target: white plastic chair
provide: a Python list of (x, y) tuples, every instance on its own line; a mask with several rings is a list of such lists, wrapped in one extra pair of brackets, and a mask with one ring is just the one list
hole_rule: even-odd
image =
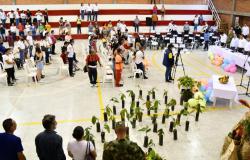
[(34, 71), (30, 70), (29, 66), (25, 63), (23, 66), (25, 71), (26, 77), (26, 82), (28, 83), (29, 82), (29, 78), (34, 78), (35, 82), (36, 85), (37, 83), (37, 76), (36, 78), (37, 73)]
[(132, 67), (133, 78), (135, 79), (137, 74), (139, 74), (139, 77), (140, 75), (143, 79), (143, 71), (141, 69), (137, 69), (137, 67), (135, 63), (133, 62), (131, 63)]
[(68, 76), (69, 74), (68, 70), (68, 66), (66, 63), (65, 65), (63, 61), (60, 57), (59, 60), (59, 66), (58, 71), (59, 69), (59, 75), (62, 75), (63, 72), (66, 72)]
[(106, 83), (111, 82), (114, 88), (115, 85), (114, 74), (114, 73), (112, 69), (110, 68), (112, 67), (106, 66), (104, 67), (103, 68), (103, 83)]
[(0, 80), (3, 79), (5, 79), (6, 85), (8, 85), (7, 80), (7, 74), (8, 73), (4, 72), (4, 66), (2, 62), (0, 62)]

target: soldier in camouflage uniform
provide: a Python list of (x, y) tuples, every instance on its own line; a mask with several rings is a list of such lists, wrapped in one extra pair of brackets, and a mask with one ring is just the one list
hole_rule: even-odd
[(103, 159), (104, 160), (145, 160), (145, 154), (141, 148), (135, 143), (126, 138), (126, 128), (124, 122), (119, 122), (116, 124), (115, 131), (116, 135), (117, 133), (117, 139), (115, 140), (104, 144)]

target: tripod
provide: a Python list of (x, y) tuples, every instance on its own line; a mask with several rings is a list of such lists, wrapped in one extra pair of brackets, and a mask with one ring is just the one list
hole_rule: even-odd
[(248, 93), (250, 82), (250, 76), (249, 74), (249, 78), (247, 86), (245, 86), (243, 85), (244, 73), (245, 75), (244, 71), (246, 64), (247, 62), (248, 64), (248, 60), (250, 55), (249, 56), (250, 52), (248, 52), (247, 56), (245, 57), (247, 57), (242, 68), (242, 70), (241, 81), (239, 85), (236, 85), (242, 87), (246, 89), (246, 93), (242, 93), (238, 95), (245, 95), (250, 96), (250, 93)]
[(176, 57), (175, 64), (173, 68), (172, 74), (172, 78), (175, 79), (177, 68), (179, 65), (178, 64), (179, 58), (181, 61), (180, 67), (181, 66), (182, 66), (183, 72), (185, 77), (185, 70), (182, 58), (180, 51), (184, 48), (178, 48), (178, 51)]

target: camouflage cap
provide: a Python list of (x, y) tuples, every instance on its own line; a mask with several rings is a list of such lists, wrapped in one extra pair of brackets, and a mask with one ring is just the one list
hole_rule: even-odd
[(116, 123), (115, 130), (117, 130), (120, 129), (118, 130), (124, 129), (125, 131), (126, 128), (125, 123), (122, 121), (120, 121)]

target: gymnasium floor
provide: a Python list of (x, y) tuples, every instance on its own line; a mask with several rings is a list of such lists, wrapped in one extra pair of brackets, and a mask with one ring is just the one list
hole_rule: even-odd
[[(15, 134), (21, 137), (24, 147), (26, 157), (30, 160), (37, 160), (34, 141), (36, 135), (43, 130), (41, 123), (42, 117), (46, 114), (55, 114), (58, 122), (57, 131), (63, 138), (64, 150), (67, 155), (66, 145), (72, 138), (72, 131), (75, 126), (80, 125), (85, 128), (91, 125), (90, 121), (93, 114), (100, 118), (104, 108), (109, 102), (109, 99), (129, 89), (134, 89), (138, 94), (138, 84), (142, 87), (144, 98), (146, 91), (154, 87), (157, 87), (157, 98), (162, 99), (163, 89), (169, 90), (169, 96), (179, 101), (180, 94), (176, 83), (165, 83), (164, 78), (165, 71), (161, 64), (163, 55), (161, 51), (151, 51), (147, 50), (146, 54), (150, 64), (148, 75), (148, 80), (135, 79), (128, 78), (131, 74), (128, 68), (124, 70), (123, 78), (125, 84), (123, 88), (112, 88), (112, 84), (100, 84), (96, 87), (92, 88), (89, 83), (87, 74), (79, 70), (74, 78), (72, 78), (57, 74), (58, 62), (54, 56), (52, 65), (46, 67), (45, 72), (46, 78), (36, 86), (34, 84), (26, 85), (23, 71), (17, 71), (16, 75), (19, 80), (17, 85), (13, 87), (7, 87), (1, 81), (0, 88), (0, 104), (1, 108), (0, 117), (1, 122), (6, 118), (10, 117), (16, 120), (19, 125)], [(216, 107), (208, 106), (207, 111), (202, 114), (198, 123), (194, 122), (194, 117), (190, 117), (191, 124), (190, 132), (185, 132), (184, 126), (178, 127), (178, 141), (174, 141), (172, 135), (168, 131), (169, 120), (167, 120), (165, 125), (160, 124), (159, 119), (159, 128), (164, 128), (165, 132), (164, 139), (164, 147), (158, 146), (158, 136), (155, 132), (148, 135), (155, 143), (156, 151), (169, 160), (214, 160), (219, 159), (219, 155), (224, 138), (237, 121), (243, 116), (247, 109), (243, 108), (236, 103), (231, 111), (228, 106), (228, 102), (221, 100)], [(212, 65), (207, 58), (207, 53), (199, 50), (193, 51), (189, 54), (183, 54), (182, 56), (187, 75), (197, 79), (208, 79), (214, 74), (225, 74), (223, 70)], [(130, 129), (130, 139), (137, 142), (141, 147), (143, 144), (144, 133), (136, 131), (143, 126), (151, 124), (149, 116), (143, 116), (144, 121), (134, 129)], [(83, 55), (87, 41), (76, 40), (75, 45), (75, 49), (82, 69), (83, 63)], [(95, 133), (95, 125), (92, 130), (94, 134), (97, 147), (98, 160), (101, 160), (103, 144), (101, 143), (100, 134)], [(113, 140), (116, 136), (112, 130), (106, 137), (107, 141)], [(236, 84), (239, 84), (241, 73), (231, 75), (235, 78)], [(178, 68), (177, 78), (183, 75), (181, 67)], [(59, 54), (61, 43), (58, 43), (57, 48)], [(237, 88), (239, 92), (242, 92), (241, 88)], [(244, 96), (240, 98), (248, 99)], [(118, 112), (122, 108), (119, 106)], [(161, 110), (163, 110), (163, 106), (160, 106)]]

